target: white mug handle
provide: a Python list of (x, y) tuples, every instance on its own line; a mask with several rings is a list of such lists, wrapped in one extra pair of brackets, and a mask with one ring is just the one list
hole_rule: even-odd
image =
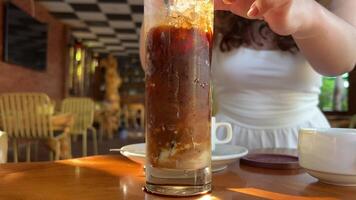
[(216, 122), (215, 127), (215, 132), (214, 134), (218, 133), (217, 132), (216, 130), (220, 127), (225, 127), (227, 131), (226, 133), (226, 137), (222, 140), (220, 140), (216, 137), (215, 136), (216, 141), (215, 139), (215, 144), (224, 144), (229, 143), (232, 139), (232, 137), (233, 133), (231, 124), (226, 122)]

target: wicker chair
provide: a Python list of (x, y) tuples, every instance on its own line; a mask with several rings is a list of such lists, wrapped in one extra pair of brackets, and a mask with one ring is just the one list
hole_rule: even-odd
[(8, 143), (7, 134), (4, 132), (0, 131), (0, 164), (2, 163), (6, 163), (7, 161), (8, 147)]
[[(48, 140), (55, 145), (54, 151), (50, 153), (50, 158), (53, 159), (53, 153), (54, 153), (55, 160), (58, 160), (60, 155), (60, 139), (65, 135), (62, 133), (55, 135), (52, 124), (51, 119), (53, 112), (52, 104), (49, 98), (46, 94), (38, 93), (5, 93), (0, 95), (0, 105), (1, 127), (7, 133), (9, 138), (13, 140), (14, 162), (18, 162), (18, 147), (17, 145), (18, 139), (22, 139), (30, 141), (35, 140)], [(26, 146), (26, 161), (30, 163), (30, 142), (28, 142)]]
[(96, 129), (93, 127), (95, 107), (94, 102), (89, 98), (70, 97), (72, 98), (67, 98), (63, 100), (62, 105), (61, 111), (65, 113), (70, 113), (74, 115), (74, 124), (71, 129), (70, 133), (75, 136), (82, 135), (82, 152), (83, 156), (87, 156), (87, 131), (90, 129), (93, 135), (94, 150), (94, 154), (98, 153)]

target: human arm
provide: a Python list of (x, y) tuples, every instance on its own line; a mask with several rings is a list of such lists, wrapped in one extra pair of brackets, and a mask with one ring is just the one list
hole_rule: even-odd
[(216, 0), (215, 5), (216, 9), (223, 10), (229, 10), (238, 15), (248, 18), (255, 18), (264, 19), (275, 33), (282, 35), (292, 35), (301, 51), (316, 71), (324, 75), (328, 75), (332, 76), (341, 74), (352, 70), (356, 64), (356, 14), (354, 10), (356, 7), (356, 0), (333, 0), (329, 11), (314, 0), (223, 0)]

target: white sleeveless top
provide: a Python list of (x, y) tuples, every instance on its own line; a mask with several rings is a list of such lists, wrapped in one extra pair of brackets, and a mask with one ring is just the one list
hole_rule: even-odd
[(300, 53), (294, 54), (287, 52), (275, 50), (256, 50), (243, 47), (223, 54), (219, 49), (215, 48), (213, 52), (212, 65), (212, 69), (215, 97), (218, 109), (216, 116), (218, 121), (226, 121), (231, 123), (233, 127), (234, 133), (232, 144), (241, 145), (250, 149), (259, 148), (268, 148), (272, 147), (281, 148), (297, 148), (298, 138), (298, 131), (300, 128), (321, 127), (329, 127), (329, 124), (324, 116), (318, 107), (321, 83), (321, 76), (315, 72), (306, 60)]

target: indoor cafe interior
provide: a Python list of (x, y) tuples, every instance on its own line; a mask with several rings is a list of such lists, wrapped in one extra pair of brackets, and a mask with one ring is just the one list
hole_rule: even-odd
[[(181, 1), (175, 0), (0, 0), (0, 199), (130, 199), (176, 199), (176, 195), (184, 199), (301, 199), (356, 199), (356, 86), (356, 68), (331, 75), (315, 72), (300, 52), (299, 43), (282, 43), (292, 38), (276, 36), (278, 45), (284, 51), (264, 49), (260, 52), (249, 48), (244, 36), (231, 36), (233, 29), (225, 32), (223, 26), (255, 28), (253, 24), (240, 17), (241, 23), (212, 22), (214, 13), (212, 0)], [(271, 29), (261, 24), (258, 33), (263, 40)], [(220, 29), (226, 35), (221, 39), (212, 39), (212, 32)], [(279, 63), (292, 63), (291, 68), (277, 69)], [(245, 68), (233, 69), (234, 64), (247, 64)], [(185, 12), (185, 4), (194, 8)], [(160, 27), (152, 28), (157, 21), (161, 23)], [(282, 138), (270, 139), (274, 133)], [(161, 8), (163, 3), (171, 6)], [(228, 18), (226, 12), (220, 16)], [(221, 52), (214, 54), (219, 48)]]

